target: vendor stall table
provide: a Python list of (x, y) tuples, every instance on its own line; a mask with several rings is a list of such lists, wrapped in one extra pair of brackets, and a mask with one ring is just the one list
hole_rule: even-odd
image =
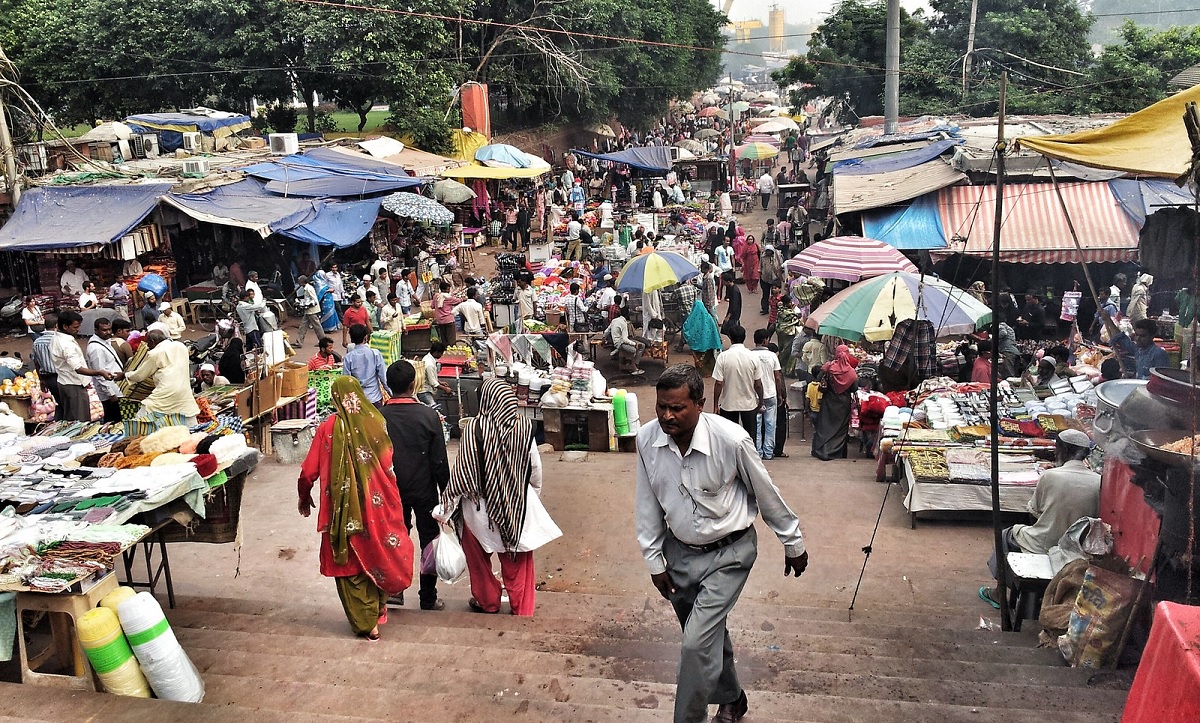
[[(96, 607), (103, 597), (117, 588), (116, 574), (108, 573), (85, 590), (77, 593), (50, 593), (24, 592), (18, 593), (16, 602), (21, 680), (23, 684), (47, 687), (62, 687), (90, 691), (97, 690), (90, 664), (80, 645), (75, 632), (78, 620), (83, 614)], [(24, 614), (25, 610), (46, 612), (50, 617), (53, 641), (47, 649), (37, 656), (30, 658), (24, 630)], [(36, 672), (51, 657), (55, 657), (60, 664), (69, 665), (70, 674), (52, 674)]]
[[(902, 457), (900, 464), (900, 482), (904, 494), (903, 503), (910, 516), (910, 527), (915, 530), (917, 514), (924, 512), (991, 512), (991, 485), (985, 484), (946, 482), (918, 482), (910, 461)], [(1010, 485), (1000, 484), (1000, 505), (1003, 512), (1023, 513), (1036, 488), (1034, 485)]]

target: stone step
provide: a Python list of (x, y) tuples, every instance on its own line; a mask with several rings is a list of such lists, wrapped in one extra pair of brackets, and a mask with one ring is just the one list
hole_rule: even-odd
[[(1039, 663), (1054, 659), (1031, 651), (1036, 645), (1036, 635), (1031, 628), (1019, 634), (979, 629), (977, 622), (960, 621), (958, 625), (927, 624), (923, 619), (910, 617), (901, 625), (895, 617), (879, 623), (829, 620), (819, 613), (814, 620), (802, 616), (808, 609), (774, 609), (765, 605), (743, 610), (740, 603), (728, 620), (730, 631), (769, 646), (790, 647), (797, 639), (828, 638), (852, 643), (888, 644), (906, 656), (928, 648), (931, 657), (944, 658), (948, 649), (962, 650), (963, 659), (1020, 661), (1031, 656)], [(459, 605), (448, 601), (446, 610), (431, 615), (411, 606), (392, 610), (395, 619), (407, 624), (445, 628), (508, 630), (527, 632), (550, 631), (557, 635), (599, 638), (631, 638), (669, 641), (678, 639), (679, 630), (671, 607), (662, 599), (643, 598), (596, 606), (567, 601), (574, 596), (561, 594), (541, 605), (532, 621), (503, 614), (489, 616), (454, 609)], [(269, 607), (260, 602), (227, 598), (182, 598), (170, 617), (191, 624), (215, 624), (209, 618), (216, 615), (247, 615), (310, 627), (319, 618), (341, 616), (336, 598), (314, 602), (316, 607)]]
[[(226, 660), (236, 653), (253, 660), (272, 660), (263, 670), (278, 670), (280, 679), (311, 679), (307, 669), (316, 661), (354, 660), (351, 670), (363, 671), (378, 663), (381, 677), (395, 666), (416, 660), (439, 674), (465, 670), (460, 677), (480, 676), (491, 687), (497, 675), (562, 676), (672, 685), (679, 644), (631, 643), (609, 656), (510, 648), (506, 642), (514, 633), (478, 636), (475, 640), (424, 642), (389, 637), (374, 644), (370, 664), (359, 662), (364, 641), (346, 636), (339, 638), (311, 637), (299, 635), (175, 628), (183, 647), (218, 673), (225, 673)], [(936, 701), (943, 697), (966, 700), (977, 706), (1069, 710), (1110, 710), (1123, 704), (1124, 691), (1085, 691), (1063, 686), (1082, 683), (1081, 671), (1060, 668), (985, 664), (961, 665), (954, 661), (877, 660), (871, 657), (845, 656), (839, 659), (817, 654), (764, 653), (739, 649), (739, 672), (748, 687), (787, 693), (808, 692), (841, 697)], [(970, 667), (984, 680), (963, 682), (952, 677), (960, 668)], [(391, 625), (384, 627), (385, 635), (396, 629)], [(946, 686), (946, 679), (956, 679), (954, 686)], [(237, 668), (230, 674), (248, 674)], [(411, 678), (401, 684), (414, 684)]]
[[(243, 701), (217, 706), (118, 696), (105, 693), (77, 691), (0, 682), (0, 721), (38, 721), (55, 722), (102, 721), (106, 723), (145, 723), (149, 721), (171, 721), (175, 723), (228, 723), (231, 719), (257, 723), (288, 723), (296, 720), (295, 714), (259, 709)], [(305, 712), (304, 720), (316, 723), (353, 723), (358, 717), (345, 714), (322, 714)]]

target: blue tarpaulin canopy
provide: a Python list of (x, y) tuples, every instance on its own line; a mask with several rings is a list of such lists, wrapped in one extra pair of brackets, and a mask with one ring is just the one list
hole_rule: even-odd
[(305, 198), (286, 198), (270, 194), (258, 180), (247, 179), (236, 183), (222, 186), (205, 193), (166, 195), (163, 200), (195, 219), (211, 223), (252, 229), (264, 237), (276, 233), (319, 245), (331, 245), (344, 248), (355, 244), (365, 236), (375, 221), (380, 203), (376, 199), (354, 202), (336, 202)]
[(648, 146), (632, 148), (607, 154), (600, 154), (579, 150), (573, 150), (572, 153), (604, 161), (625, 164), (640, 170), (665, 173), (671, 170), (672, 164), (669, 147), (664, 146)]
[(165, 152), (171, 152), (182, 147), (182, 132), (199, 132), (219, 139), (252, 128), (251, 119), (246, 115), (227, 113), (216, 113), (209, 115), (198, 113), (152, 113), (126, 117), (125, 122), (135, 133), (158, 133), (160, 141), (160, 149)]
[(868, 175), (902, 170), (920, 165), (940, 156), (963, 141), (957, 139), (947, 139), (934, 142), (923, 148), (906, 151), (875, 158), (864, 159), (856, 158), (837, 162), (834, 166), (834, 173), (840, 175)]
[(1108, 181), (1111, 190), (1119, 205), (1139, 228), (1144, 225), (1148, 216), (1165, 207), (1185, 206), (1191, 208), (1196, 200), (1187, 188), (1181, 188), (1172, 181), (1161, 179), (1136, 180), (1132, 179), (1115, 179)]
[(155, 209), (159, 198), (169, 190), (171, 184), (158, 183), (154, 184), (95, 186), (56, 186), (32, 188), (25, 191), (11, 218), (0, 229), (0, 250), (41, 251), (109, 244), (125, 236)]
[(365, 196), (396, 191), (421, 185), (423, 180), (408, 175), (402, 167), (370, 158), (328, 149), (313, 149), (302, 154), (287, 156), (239, 169), (249, 175), (266, 181), (265, 190), (277, 195), (315, 198), (322, 197), (344, 197)]
[(901, 250), (939, 249), (948, 246), (939, 211), (937, 192), (915, 198), (908, 204), (880, 208), (863, 213), (863, 231), (865, 236), (879, 240)]

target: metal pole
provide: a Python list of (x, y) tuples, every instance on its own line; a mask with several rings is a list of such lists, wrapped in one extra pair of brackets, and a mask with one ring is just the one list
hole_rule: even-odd
[(898, 126), (899, 100), (900, 25), (900, 7), (899, 0), (888, 0), (887, 9), (884, 105), (884, 134), (896, 134)]
[(731, 186), (730, 191), (731, 195), (737, 192), (737, 161), (734, 150), (735, 144), (735, 125), (734, 100), (732, 71), (729, 72), (729, 121), (730, 131), (729, 140), (730, 182)]
[(972, 0), (970, 15), (966, 52), (963, 59), (962, 82), (962, 95), (965, 96), (967, 91), (967, 79), (971, 66), (975, 43), (975, 34), (978, 4), (978, 0)]
[(1003, 193), (1004, 189), (1006, 144), (1005, 129), (1007, 72), (1001, 75), (999, 98), (999, 117), (997, 139), (995, 148), (997, 176), (996, 183), (996, 205), (994, 219), (992, 260), (992, 288), (993, 310), (990, 334), (992, 339), (991, 362), (991, 374), (989, 394), (990, 418), (990, 477), (994, 544), (1000, 576), (998, 587), (1002, 630), (1007, 632), (1013, 629), (1008, 599), (1007, 563), (1005, 558), (1001, 517), (999, 474), (999, 433), (1000, 421), (998, 391), (999, 376), (999, 345), (1000, 323), (998, 297), (1000, 281), (999, 269), (1002, 227), (1004, 216)]

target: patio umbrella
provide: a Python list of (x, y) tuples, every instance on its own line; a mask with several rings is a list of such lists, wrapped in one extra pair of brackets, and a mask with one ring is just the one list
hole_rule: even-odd
[(717, 106), (709, 106), (700, 110), (697, 115), (699, 117), (712, 117), (719, 118), (723, 120), (727, 120), (729, 115), (727, 111)]
[(890, 339), (898, 322), (907, 319), (927, 319), (932, 323), (937, 337), (970, 333), (991, 321), (992, 311), (965, 291), (938, 279), (902, 272), (896, 272), (858, 283), (840, 292), (819, 306), (809, 317), (805, 325), (821, 334), (831, 335), (850, 340), (884, 341)]
[(617, 281), (617, 290), (623, 292), (639, 291), (644, 293), (667, 287), (699, 275), (699, 269), (683, 256), (674, 252), (656, 251), (639, 255), (630, 260), (623, 268)]
[(734, 113), (743, 113), (749, 110), (750, 106), (749, 102), (741, 101), (737, 101), (731, 104), (731, 108)]
[(716, 93), (710, 92), (702, 95), (700, 99), (700, 103), (707, 105), (711, 105), (719, 102), (719, 97)]
[(477, 195), (471, 188), (457, 181), (450, 179), (443, 179), (434, 183), (432, 189), (435, 200), (441, 203), (457, 204), (473, 200)]
[(752, 142), (735, 148), (736, 157), (739, 159), (758, 160), (762, 160), (775, 157), (779, 152), (778, 148), (770, 144), (758, 142)]
[(691, 152), (698, 155), (703, 155), (706, 151), (704, 145), (695, 140), (685, 139), (673, 144), (677, 147)]
[(742, 144), (757, 143), (763, 143), (774, 146), (778, 148), (781, 144), (781, 141), (775, 136), (764, 133), (755, 133), (745, 136), (742, 140)]
[(722, 135), (720, 131), (710, 128), (705, 128), (698, 131), (694, 134), (695, 139), (704, 140), (709, 138), (718, 137)]
[(616, 134), (608, 124), (601, 123), (588, 128), (588, 131), (596, 135), (604, 137), (616, 137)]
[(414, 193), (404, 192), (398, 192), (383, 198), (382, 205), (384, 209), (398, 216), (419, 221), (425, 221), (435, 224), (448, 224), (453, 222), (455, 218), (454, 213), (436, 201)]
[(787, 270), (803, 275), (827, 279), (837, 279), (851, 282), (899, 271), (916, 273), (917, 269), (899, 250), (883, 242), (868, 238), (855, 236), (841, 236), (827, 239), (813, 244), (786, 262)]
[(757, 133), (772, 133), (799, 130), (799, 126), (794, 120), (784, 117), (779, 117), (760, 124), (755, 129)]
[(770, 90), (760, 92), (757, 96), (757, 99), (763, 101), (772, 102), (772, 103), (776, 102), (780, 99), (779, 92)]

